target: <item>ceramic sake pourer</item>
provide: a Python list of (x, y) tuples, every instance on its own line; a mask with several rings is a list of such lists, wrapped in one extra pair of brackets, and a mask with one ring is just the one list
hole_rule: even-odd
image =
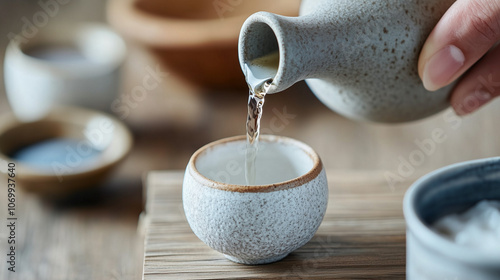
[(403, 206), (407, 229), (407, 244), (406, 253), (407, 279), (412, 280), (470, 279), (479, 280), (491, 280), (500, 279), (500, 260), (497, 255), (486, 252), (456, 243), (433, 230), (432, 225), (439, 219), (447, 215), (461, 213), (469, 209), (482, 200), (500, 200), (500, 158), (497, 157), (464, 162), (448, 166), (435, 171), (421, 178), (412, 185), (405, 195)]
[(279, 64), (275, 65), (275, 74), (268, 93), (280, 92), (298, 81), (305, 79), (311, 89), (321, 101), (334, 111), (353, 119), (380, 122), (406, 122), (426, 117), (442, 110), (448, 106), (448, 96), (452, 86), (446, 87), (435, 92), (430, 92), (425, 89), (418, 75), (417, 63), (420, 51), (427, 37), (440, 18), (455, 0), (391, 1), (376, 0), (372, 1), (328, 0), (303, 0), (299, 17), (287, 17), (264, 12), (254, 14), (248, 18), (242, 27), (239, 40), (239, 59), (241, 68), (245, 69), (244, 64), (272, 52), (279, 51)]
[(326, 210), (328, 198), (328, 189), (326, 175), (320, 159), (312, 149), (299, 141), (284, 137), (261, 135), (256, 163), (256, 185), (245, 185), (245, 160), (246, 140), (245, 136), (228, 138), (213, 142), (201, 148), (191, 157), (186, 170), (183, 185), (183, 202), (186, 218), (193, 232), (205, 243), (212, 248), (222, 253), (231, 261), (246, 264), (264, 264), (281, 260), (291, 252), (304, 245), (312, 238), (322, 221)]

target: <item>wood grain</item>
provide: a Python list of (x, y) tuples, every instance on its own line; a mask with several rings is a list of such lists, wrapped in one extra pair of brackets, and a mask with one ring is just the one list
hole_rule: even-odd
[[(0, 232), (0, 280), (34, 280), (51, 279), (55, 280), (80, 279), (140, 279), (140, 249), (142, 241), (136, 233), (137, 218), (141, 208), (140, 201), (133, 202), (138, 193), (121, 181), (117, 186), (113, 183), (102, 189), (90, 192), (83, 192), (73, 197), (64, 200), (54, 201), (45, 200), (35, 195), (17, 190), (16, 220), (16, 265), (15, 272), (8, 271), (6, 252), (7, 241), (6, 220), (7, 211), (0, 211), (0, 218), (2, 222), (2, 228)], [(7, 210), (7, 191), (3, 186), (0, 195), (1, 206)]]
[(143, 280), (168, 279), (210, 279), (233, 278), (242, 279), (257, 278), (310, 279), (403, 279), (405, 275), (405, 226), (402, 210), (402, 199), (409, 183), (400, 184), (391, 189), (387, 184), (383, 172), (373, 171), (337, 171), (328, 173), (330, 193), (328, 209), (322, 224), (312, 240), (280, 262), (258, 266), (249, 266), (232, 263), (200, 241), (192, 232), (184, 217), (181, 198), (183, 172), (152, 172), (147, 176), (146, 213), (144, 220), (145, 248)]

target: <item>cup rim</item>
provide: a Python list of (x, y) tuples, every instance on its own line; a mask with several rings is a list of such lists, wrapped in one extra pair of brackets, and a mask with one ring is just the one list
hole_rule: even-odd
[[(95, 77), (116, 71), (123, 63), (126, 57), (127, 48), (124, 40), (113, 30), (107, 26), (101, 23), (91, 22), (77, 23), (61, 26), (52, 26), (45, 30), (39, 31), (35, 37), (26, 42), (11, 40), (6, 48), (6, 58), (11, 59), (15, 58), (29, 65), (49, 71), (53, 71), (68, 78), (77, 79), (81, 79), (81, 76), (86, 77)], [(73, 33), (66, 39), (78, 45), (79, 36), (85, 32), (94, 33), (101, 32), (106, 34), (110, 41), (112, 41), (116, 48), (110, 59), (101, 63), (90, 63), (83, 66), (79, 65), (75, 66), (67, 65), (62, 66), (58, 63), (31, 56), (25, 52), (27, 48), (31, 47), (35, 45), (51, 44), (51, 41), (56, 41), (60, 40), (55, 34), (62, 31)]]
[(245, 193), (256, 193), (271, 192), (289, 189), (301, 186), (317, 177), (323, 169), (323, 165), (318, 155), (311, 147), (300, 141), (288, 137), (272, 135), (260, 135), (259, 141), (264, 142), (279, 142), (288, 143), (299, 148), (309, 156), (313, 162), (312, 167), (303, 175), (282, 182), (271, 184), (246, 186), (248, 185), (242, 185), (230, 184), (222, 182), (218, 182), (208, 178), (199, 172), (195, 163), (200, 155), (209, 149), (215, 146), (231, 142), (246, 141), (246, 135), (241, 135), (239, 136), (227, 137), (207, 144), (197, 150), (192, 156), (188, 164), (188, 171), (194, 179), (204, 186), (225, 191)]
[(418, 240), (425, 240), (425, 246), (442, 254), (452, 259), (480, 266), (498, 266), (500, 262), (497, 256), (492, 256), (485, 252), (462, 245), (456, 243), (435, 232), (428, 226), (424, 222), (417, 214), (415, 209), (416, 203), (416, 197), (423, 186), (427, 185), (438, 178), (461, 170), (473, 168), (490, 164), (500, 164), (500, 157), (480, 159), (457, 163), (438, 169), (425, 175), (413, 183), (404, 196), (403, 205), (403, 210), (407, 228), (407, 233), (411, 232)]

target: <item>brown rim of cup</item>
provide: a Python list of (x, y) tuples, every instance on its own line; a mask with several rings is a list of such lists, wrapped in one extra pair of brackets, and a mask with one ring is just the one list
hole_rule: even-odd
[(225, 191), (245, 193), (249, 193), (270, 192), (294, 188), (302, 185), (314, 179), (319, 175), (323, 168), (322, 163), (318, 155), (312, 148), (300, 141), (288, 137), (269, 135), (261, 135), (258, 141), (265, 142), (281, 142), (290, 143), (304, 151), (313, 161), (313, 167), (306, 173), (298, 177), (278, 183), (265, 185), (254, 185), (250, 186), (230, 184), (215, 181), (206, 177), (197, 170), (195, 163), (198, 157), (208, 149), (221, 144), (240, 141), (246, 141), (246, 135), (225, 138), (212, 142), (198, 149), (191, 157), (188, 165), (188, 169), (192, 177), (201, 184), (208, 187)]

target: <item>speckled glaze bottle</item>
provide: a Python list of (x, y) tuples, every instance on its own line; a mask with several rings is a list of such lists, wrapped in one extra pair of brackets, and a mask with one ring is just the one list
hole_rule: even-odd
[(276, 73), (268, 93), (274, 93), (282, 91), (304, 78), (311, 89), (321, 101), (334, 111), (353, 119), (378, 122), (405, 122), (420, 119), (439, 112), (448, 106), (448, 95), (452, 86), (433, 92), (426, 91), (418, 75), (417, 64), (420, 51), (428, 35), (446, 10), (453, 4), (454, 0), (373, 0), (367, 1), (337, 0), (303, 0), (299, 17), (286, 17), (264, 12), (254, 14), (248, 18), (242, 27), (239, 42), (239, 60), (243, 70), (245, 63), (272, 52), (279, 50), (279, 65), (276, 65)]

